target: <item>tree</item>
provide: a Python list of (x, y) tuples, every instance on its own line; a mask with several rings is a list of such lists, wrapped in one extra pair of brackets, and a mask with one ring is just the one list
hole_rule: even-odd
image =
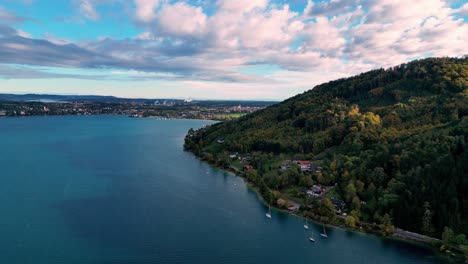
[(393, 234), (395, 228), (392, 223), (392, 219), (390, 215), (388, 214), (383, 214), (385, 215), (381, 218), (381, 222), (383, 226), (383, 232), (387, 235)]
[(352, 216), (347, 216), (345, 220), (345, 224), (347, 227), (354, 228), (356, 227), (356, 221), (354, 217)]
[(300, 177), (300, 185), (301, 185), (305, 187), (311, 187), (313, 184), (313, 182), (310, 176), (309, 175), (305, 175)]
[(356, 195), (356, 189), (353, 183), (351, 181), (347, 186), (345, 191), (346, 193), (346, 197), (348, 201), (352, 201), (353, 197), (357, 196)]
[(253, 169), (251, 169), (247, 171), (246, 174), (247, 179), (252, 182), (256, 182), (258, 178), (257, 170)]
[(464, 234), (455, 235), (455, 234), (452, 229), (451, 229), (448, 227), (444, 227), (444, 232), (442, 233), (442, 237), (443, 245), (446, 247), (450, 245), (462, 245), (466, 243), (466, 238)]
[(432, 223), (433, 212), (432, 211), (429, 202), (425, 202), (423, 206), (424, 210), (424, 213), (422, 219), (422, 225), (421, 230), (423, 234), (430, 236), (434, 234), (434, 229)]
[(324, 198), (321, 203), (320, 206), (319, 211), (320, 215), (325, 217), (326, 219), (326, 220), (330, 221), (334, 220), (336, 216), (335, 212), (335, 208), (333, 204), (328, 198)]
[(442, 237), (443, 245), (448, 246), (450, 245), (454, 237), (454, 233), (453, 230), (448, 227), (444, 227), (444, 232), (442, 233)]
[(352, 200), (352, 208), (353, 210), (360, 211), (361, 206), (361, 202), (358, 196), (354, 196), (354, 198)]

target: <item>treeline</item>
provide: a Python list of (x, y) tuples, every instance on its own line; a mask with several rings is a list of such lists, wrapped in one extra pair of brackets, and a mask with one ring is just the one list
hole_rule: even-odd
[[(347, 210), (356, 222), (392, 224), (405, 229), (440, 238), (446, 226), (456, 233), (468, 233), (468, 58), (431, 58), (411, 62), (387, 69), (374, 70), (351, 78), (337, 80), (320, 85), (309, 91), (235, 121), (220, 123), (189, 133), (186, 139), (186, 148), (201, 156), (209, 154), (212, 159), (225, 159), (225, 154), (234, 152), (255, 154), (263, 159), (263, 164), (270, 164), (280, 159), (280, 155), (300, 155), (322, 166), (323, 171), (312, 175), (311, 181), (325, 185), (336, 185), (336, 191), (347, 203)], [(272, 190), (280, 192), (292, 186), (306, 186), (302, 174), (297, 175), (297, 180), (284, 181), (284, 172), (278, 172), (276, 167), (261, 167), (256, 176)], [(223, 138), (223, 144), (216, 143), (218, 138)]]

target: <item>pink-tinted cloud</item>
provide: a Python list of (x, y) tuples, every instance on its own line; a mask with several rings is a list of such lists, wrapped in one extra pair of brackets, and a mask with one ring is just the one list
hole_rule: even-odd
[[(134, 0), (132, 12), (135, 26), (142, 31), (132, 39), (104, 38), (99, 40), (73, 43), (49, 36), (37, 40), (11, 26), (23, 23), (22, 18), (0, 8), (0, 62), (36, 65), (59, 65), (63, 67), (98, 68), (117, 68), (123, 71), (134, 71), (147, 74), (134, 75), (135, 79), (147, 80), (153, 78), (193, 84), (202, 89), (214, 89), (225, 84), (232, 89), (236, 87), (251, 87), (253, 93), (261, 94), (269, 87), (275, 91), (308, 89), (319, 82), (355, 74), (370, 69), (395, 65), (416, 58), (431, 56), (463, 56), (466, 52), (468, 29), (467, 22), (460, 17), (467, 14), (468, 3), (454, 10), (449, 2), (440, 0), (381, 0), (337, 0), (314, 2), (310, 0), (304, 10), (298, 10), (286, 5), (266, 0), (219, 0), (212, 4), (211, 10), (206, 10), (205, 5), (195, 5), (190, 1)], [(100, 17), (95, 8), (96, 0), (80, 0), (83, 16), (96, 20)], [(274, 65), (277, 70), (272, 74), (240, 72), (240, 68), (247, 66), (252, 67), (257, 65)]]

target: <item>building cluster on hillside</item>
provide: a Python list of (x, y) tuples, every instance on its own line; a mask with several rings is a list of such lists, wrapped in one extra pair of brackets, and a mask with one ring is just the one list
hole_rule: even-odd
[[(329, 199), (335, 208), (336, 214), (342, 216), (346, 216), (344, 210), (346, 206), (345, 202), (337, 198), (326, 195), (332, 189), (337, 186), (326, 186), (319, 184), (315, 184), (309, 188), (304, 190), (305, 195), (321, 201), (326, 197), (329, 197)], [(292, 168), (296, 168), (300, 170), (304, 175), (310, 175), (311, 178), (315, 173), (322, 173), (322, 167), (316, 165), (312, 162), (307, 160), (301, 159), (294, 159), (292, 160), (286, 160), (282, 162), (279, 167), (279, 170), (285, 172)], [(251, 162), (253, 157), (249, 154), (240, 154), (237, 152), (232, 152), (227, 155), (231, 161), (237, 161), (242, 165), (239, 169), (245, 173), (256, 168)], [(224, 144), (224, 138), (220, 138), (216, 139), (217, 144)], [(293, 210), (298, 210), (295, 206)]]
[[(325, 198), (325, 194), (333, 188), (335, 188), (335, 186), (330, 187), (328, 186), (323, 186), (319, 184), (315, 184), (310, 188), (306, 190), (306, 195), (307, 195), (314, 198), (319, 200), (323, 200)], [(344, 211), (346, 204), (345, 202), (341, 200), (334, 197), (329, 197), (330, 200), (334, 206), (337, 214), (339, 215), (346, 216), (346, 212), (345, 214)]]
[(252, 113), (256, 111), (261, 109), (261, 107), (257, 107), (245, 106), (237, 105), (239, 106), (234, 106), (226, 109), (226, 112), (229, 113)]
[(322, 168), (318, 166), (315, 166), (312, 162), (305, 160), (292, 160), (294, 161), (286, 160), (288, 161), (283, 161), (281, 165), (280, 166), (280, 170), (284, 171), (289, 169), (294, 166), (296, 166), (298, 167), (304, 172), (318, 173), (322, 171)]

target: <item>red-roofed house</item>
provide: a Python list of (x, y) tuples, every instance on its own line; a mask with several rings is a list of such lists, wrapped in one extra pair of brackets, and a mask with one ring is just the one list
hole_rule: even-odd
[(300, 167), (302, 171), (310, 171), (311, 167), (311, 162), (309, 161), (297, 161), (296, 164)]
[(253, 166), (251, 165), (246, 165), (243, 167), (244, 171), (247, 171), (253, 169)]

